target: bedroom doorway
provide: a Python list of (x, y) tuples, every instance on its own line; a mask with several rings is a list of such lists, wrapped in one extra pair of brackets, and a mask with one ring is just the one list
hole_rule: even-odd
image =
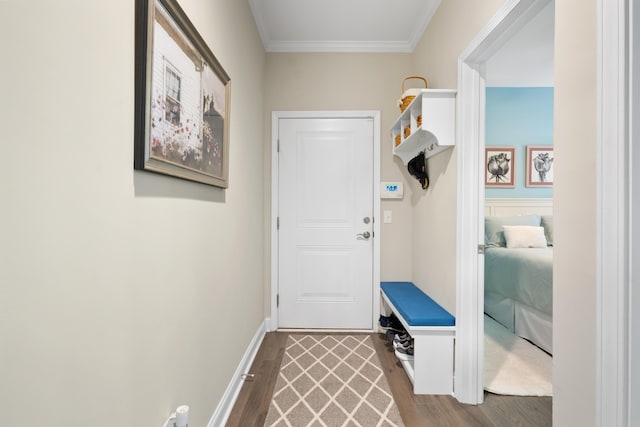
[(456, 371), (455, 382), (456, 398), (463, 403), (478, 404), (483, 403), (484, 393), (484, 209), (485, 87), (485, 66), (488, 60), (509, 40), (515, 35), (548, 4), (551, 0), (521, 0), (506, 3), (477, 35), (460, 55), (458, 64), (459, 76), (458, 80), (457, 143), (457, 214), (456, 313)]
[(553, 183), (554, 39), (555, 4), (552, 0), (485, 62), (485, 145), (483, 178), (484, 186), (484, 336), (484, 388), (494, 394), (552, 396), (552, 340), (553, 244), (552, 187)]

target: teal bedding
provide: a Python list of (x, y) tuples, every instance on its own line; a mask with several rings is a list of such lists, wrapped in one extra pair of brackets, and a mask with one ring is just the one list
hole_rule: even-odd
[[(552, 279), (553, 247), (539, 248), (524, 248), (512, 249), (501, 247), (488, 247), (485, 252), (485, 312), (494, 317), (500, 317), (505, 319), (495, 319), (503, 323), (513, 323), (512, 307), (518, 304), (530, 307), (551, 317), (552, 313)], [(509, 325), (504, 325), (514, 330), (513, 324)]]
[[(485, 313), (518, 335), (534, 343), (547, 352), (552, 354), (553, 329), (552, 300), (553, 287), (552, 283), (553, 249), (553, 224), (551, 216), (530, 215), (521, 215), (517, 216), (485, 216), (485, 252), (484, 309)], [(548, 247), (528, 248), (508, 248), (504, 231), (505, 225), (543, 226)]]

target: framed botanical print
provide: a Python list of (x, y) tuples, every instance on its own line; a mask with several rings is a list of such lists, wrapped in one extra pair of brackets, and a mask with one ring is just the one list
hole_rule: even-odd
[(554, 158), (552, 146), (527, 146), (526, 165), (526, 187), (553, 187), (553, 166)]
[(506, 146), (499, 147), (497, 146), (487, 146), (485, 149), (485, 187), (515, 187), (515, 148)]

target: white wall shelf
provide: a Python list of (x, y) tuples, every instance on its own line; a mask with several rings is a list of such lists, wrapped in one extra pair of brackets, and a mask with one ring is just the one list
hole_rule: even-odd
[(426, 159), (455, 145), (455, 104), (456, 90), (423, 89), (420, 93), (397, 119), (391, 129), (393, 154), (400, 157), (405, 165), (423, 150)]

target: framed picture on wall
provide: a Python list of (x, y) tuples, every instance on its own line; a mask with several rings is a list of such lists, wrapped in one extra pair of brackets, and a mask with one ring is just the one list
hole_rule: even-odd
[(509, 188), (515, 186), (515, 147), (497, 146), (485, 147), (485, 187)]
[(554, 158), (552, 146), (527, 146), (526, 165), (526, 187), (552, 187), (553, 183), (553, 166)]
[(134, 168), (163, 174), (224, 188), (228, 188), (230, 78), (176, 0), (136, 0), (135, 57), (135, 123)]

